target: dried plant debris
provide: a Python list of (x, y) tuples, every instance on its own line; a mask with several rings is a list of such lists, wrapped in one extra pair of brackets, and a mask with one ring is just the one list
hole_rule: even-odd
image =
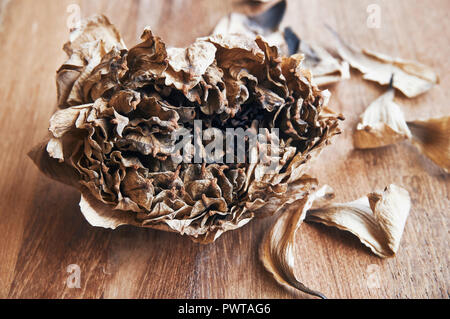
[(361, 49), (349, 44), (345, 41), (331, 28), (327, 26), (337, 40), (337, 50), (342, 59), (346, 61), (354, 68), (363, 73), (363, 78), (367, 80), (374, 81), (382, 85), (388, 85), (393, 73), (396, 80), (393, 86), (400, 91), (406, 96), (410, 98), (415, 97), (426, 92), (439, 82), (439, 78), (435, 72), (429, 67), (414, 61), (393, 58), (383, 54), (374, 52), (369, 50)]
[(298, 280), (294, 273), (295, 265), (295, 235), (303, 221), (320, 223), (338, 228), (352, 233), (358, 237), (362, 243), (371, 249), (373, 253), (383, 258), (391, 257), (397, 253), (411, 205), (409, 194), (406, 190), (393, 184), (385, 188), (384, 192), (375, 192), (350, 203), (340, 204), (326, 204), (330, 199), (334, 198), (333, 190), (326, 185), (316, 191), (316, 183), (312, 182), (302, 190), (305, 194), (291, 205), (287, 209), (275, 222), (270, 231), (266, 233), (260, 246), (259, 256), (265, 267), (274, 277), (277, 282), (286, 287), (295, 288), (310, 295), (325, 298), (323, 294), (308, 288)]
[(349, 64), (344, 61), (340, 61), (331, 55), (327, 50), (320, 46), (314, 45), (309, 45), (305, 42), (301, 40), (299, 49), (305, 56), (304, 67), (310, 70), (313, 76), (312, 82), (318, 86), (327, 85), (341, 81), (341, 80), (350, 79), (350, 75)]
[(300, 39), (290, 27), (280, 30), (280, 24), (284, 16), (286, 9), (286, 1), (280, 1), (259, 15), (253, 16), (248, 16), (238, 13), (233, 13), (221, 19), (212, 34), (243, 34), (249, 36), (253, 36), (261, 35), (270, 45), (277, 46), (282, 55), (291, 55), (301, 52), (305, 56), (303, 62), (305, 68), (310, 70), (313, 77), (312, 82), (316, 85), (321, 86), (326, 85), (350, 78), (349, 66), (347, 62), (340, 61), (334, 57), (325, 49), (317, 45), (310, 45)]
[(353, 136), (353, 141), (355, 148), (360, 149), (377, 148), (397, 143), (406, 140), (410, 140), (419, 150), (422, 153), (429, 158), (446, 172), (450, 171), (450, 117), (448, 116), (421, 121), (416, 121), (406, 122), (404, 115), (399, 106), (394, 101), (395, 91), (391, 88), (371, 104), (362, 115)]
[(409, 193), (404, 189), (391, 183), (383, 192), (375, 192), (352, 202), (341, 204), (333, 204), (315, 209), (309, 210), (306, 216), (306, 222), (316, 222), (336, 227), (342, 230), (348, 231), (357, 236), (363, 244), (367, 246), (373, 253), (383, 258), (391, 257), (395, 255), (398, 250), (406, 221), (410, 211), (411, 203)]
[[(309, 71), (302, 69), (302, 56), (281, 57), (277, 48), (268, 44), (263, 38), (240, 35), (216, 35), (198, 39), (186, 48), (167, 48), (163, 41), (146, 28), (141, 43), (127, 51), (120, 36), (106, 18), (102, 16), (86, 20), (79, 29), (73, 30), (67, 51), (69, 59), (58, 72), (58, 97), (60, 108), (50, 119), (50, 137), (30, 152), (31, 157), (42, 171), (52, 178), (77, 188), (82, 195), (79, 207), (92, 225), (113, 228), (125, 224), (160, 229), (187, 235), (195, 241), (206, 243), (214, 241), (224, 232), (241, 227), (254, 218), (272, 215), (303, 196), (311, 181), (304, 173), (312, 156), (317, 155), (333, 136), (339, 133), (338, 123), (342, 117), (325, 108), (330, 94), (312, 85)], [(180, 161), (182, 156), (195, 156), (198, 151), (176, 149), (178, 132), (195, 139), (201, 155), (210, 147), (211, 139), (197, 137), (196, 121), (200, 121), (205, 129), (225, 134), (227, 127), (258, 131), (265, 138), (244, 152), (245, 161), (239, 162), (233, 152), (230, 161)], [(260, 149), (270, 149), (269, 158), (276, 164), (267, 168), (267, 158), (250, 163), (249, 158)], [(221, 140), (227, 147), (226, 154), (236, 150)], [(279, 128), (278, 136), (272, 134), (273, 128)], [(278, 142), (278, 147), (272, 147), (272, 141)]]
[(257, 15), (249, 16), (239, 13), (232, 13), (222, 18), (216, 26), (213, 32), (214, 35), (226, 35), (235, 34), (244, 35), (251, 38), (258, 36), (262, 36), (271, 46), (277, 46), (281, 55), (291, 55), (295, 53), (294, 48), (289, 48), (288, 44), (285, 40), (284, 32), (279, 29), (282, 20), (286, 10), (286, 1), (283, 0), (276, 3), (268, 9)]
[(286, 287), (295, 288), (305, 293), (325, 299), (324, 295), (307, 287), (299, 281), (294, 273), (295, 265), (295, 237), (297, 230), (300, 226), (305, 218), (307, 212), (316, 200), (322, 200), (331, 198), (334, 196), (331, 189), (327, 185), (317, 191), (313, 191), (317, 184), (313, 181), (307, 186), (302, 186), (304, 194), (292, 204), (288, 208), (275, 222), (270, 230), (265, 235), (260, 245), (259, 254), (261, 260), (264, 266), (273, 276), (278, 283)]
[(411, 138), (411, 133), (406, 123), (403, 113), (398, 105), (394, 102), (395, 90), (391, 87), (387, 92), (382, 95), (373, 102), (368, 107), (361, 117), (353, 136), (354, 146), (359, 149), (370, 148), (375, 148), (393, 144), (407, 139)]
[(412, 136), (411, 142), (426, 156), (432, 160), (436, 164), (443, 169), (446, 173), (450, 173), (450, 116), (445, 116), (447, 117), (434, 118), (423, 121), (418, 120), (410, 122), (407, 122), (409, 129), (411, 130)]

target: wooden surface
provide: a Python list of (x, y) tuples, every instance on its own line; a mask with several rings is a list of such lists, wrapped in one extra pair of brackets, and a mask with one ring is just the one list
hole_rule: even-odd
[[(26, 156), (27, 151), (45, 135), (56, 102), (55, 71), (66, 57), (61, 49), (68, 37), (67, 6), (72, 3), (80, 4), (82, 16), (103, 12), (117, 25), (129, 47), (137, 43), (142, 29), (147, 24), (170, 45), (188, 45), (195, 37), (207, 35), (222, 16), (233, 11), (246, 11), (250, 9), (222, 0), (122, 1), (0, 0), (0, 297), (13, 298), (217, 298), (306, 298), (305, 294), (286, 291), (278, 286), (257, 260), (257, 247), (262, 235), (274, 219), (255, 220), (239, 230), (226, 233), (214, 244), (203, 247), (177, 235), (153, 230), (124, 227), (114, 231), (91, 227), (82, 216), (78, 206), (79, 196), (76, 191), (45, 178)], [(297, 238), (298, 274), (306, 284), (332, 298), (449, 298), (449, 269), (448, 228), (450, 179), (406, 142), (378, 150), (358, 151), (352, 150), (351, 135), (359, 115), (384, 90), (375, 84), (363, 81), (357, 72), (352, 72), (352, 79), (331, 87), (333, 109), (345, 113), (344, 133), (336, 138), (334, 144), (325, 150), (312, 173), (335, 189), (339, 201), (352, 200), (392, 183), (405, 187), (412, 196), (412, 208), (397, 257), (387, 260), (377, 259), (350, 234), (318, 225), (303, 225)], [(408, 120), (449, 114), (450, 86), (449, 18), (450, 2), (446, 0), (421, 1), (405, 0), (377, 1), (291, 0), (284, 24), (289, 25), (307, 41), (323, 44), (333, 43), (323, 23), (331, 25), (347, 39), (364, 47), (406, 58), (419, 60), (440, 72), (441, 84), (423, 96), (409, 100), (398, 95), (397, 100), (405, 112)], [(381, 9), (381, 29), (368, 29), (366, 7), (372, 3), (379, 4)], [(81, 268), (81, 289), (66, 287), (67, 267), (75, 263)]]

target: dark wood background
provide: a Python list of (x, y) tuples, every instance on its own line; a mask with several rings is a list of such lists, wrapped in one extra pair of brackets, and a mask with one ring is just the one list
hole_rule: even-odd
[[(274, 219), (255, 220), (241, 229), (226, 233), (214, 244), (205, 246), (192, 243), (189, 239), (173, 234), (146, 229), (123, 227), (115, 231), (90, 227), (78, 209), (78, 192), (45, 178), (25, 155), (29, 149), (44, 137), (56, 101), (55, 71), (66, 58), (61, 47), (68, 38), (67, 5), (74, 3), (79, 4), (83, 18), (95, 13), (105, 13), (122, 33), (129, 48), (137, 43), (142, 30), (147, 24), (170, 45), (179, 46), (187, 45), (197, 37), (208, 35), (222, 16), (233, 11), (249, 12), (254, 9), (237, 4), (238, 0), (147, 1), (101, 0), (92, 1), (58, 0), (0, 0), (0, 297), (21, 298), (142, 298), (305, 298), (305, 294), (289, 292), (278, 286), (258, 261), (257, 248), (262, 235)], [(373, 255), (350, 234), (321, 226), (303, 225), (297, 237), (297, 255), (298, 275), (306, 284), (332, 298), (449, 298), (449, 251), (448, 247), (449, 177), (420, 154), (407, 142), (377, 150), (356, 151), (352, 148), (351, 135), (360, 114), (369, 103), (382, 93), (383, 89), (372, 83), (362, 81), (360, 74), (352, 71), (352, 79), (331, 87), (333, 108), (345, 114), (344, 132), (322, 155), (311, 173), (335, 189), (338, 201), (349, 201), (392, 183), (405, 187), (412, 196), (412, 207), (398, 254), (395, 258), (383, 260)], [(409, 0), (382, 1), (339, 0), (291, 0), (284, 24), (289, 25), (306, 40), (320, 44), (330, 44), (332, 39), (322, 24), (328, 23), (350, 41), (371, 49), (401, 57), (418, 60), (433, 67), (440, 73), (441, 84), (423, 96), (410, 100), (398, 95), (397, 100), (405, 112), (408, 120), (449, 114), (450, 87), (449, 82), (450, 60), (449, 40), (450, 26), (448, 0), (417, 1)], [(369, 29), (366, 24), (368, 4), (379, 3), (381, 10), (381, 29)], [(71, 289), (66, 286), (68, 264), (79, 264), (81, 271), (81, 289)]]

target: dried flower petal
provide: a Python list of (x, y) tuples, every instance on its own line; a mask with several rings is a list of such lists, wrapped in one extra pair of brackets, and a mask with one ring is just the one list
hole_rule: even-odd
[(286, 9), (286, 1), (284, 0), (278, 2), (263, 12), (255, 16), (249, 16), (239, 13), (232, 13), (222, 18), (218, 23), (213, 31), (213, 35), (223, 35), (238, 34), (250, 38), (254, 38), (259, 35), (263, 37), (270, 45), (278, 47), (282, 55), (288, 55), (296, 52), (290, 52), (283, 32), (279, 30), (279, 26), (284, 16)]
[(304, 67), (309, 69), (313, 76), (313, 83), (318, 86), (322, 86), (341, 81), (350, 78), (349, 64), (338, 60), (331, 55), (326, 49), (317, 45), (308, 45), (305, 41), (300, 41), (300, 52), (305, 53)]
[(64, 107), (91, 102), (86, 100), (83, 88), (84, 83), (93, 70), (101, 63), (104, 56), (112, 50), (121, 50), (126, 48), (124, 43), (119, 33), (116, 29), (105, 16), (95, 16), (84, 21), (76, 28), (71, 31), (70, 41), (65, 44), (64, 49), (69, 58), (60, 68), (57, 73), (58, 103), (59, 107)]
[(362, 149), (381, 147), (397, 143), (404, 140), (410, 140), (419, 150), (422, 153), (434, 162), (446, 172), (450, 171), (450, 117), (448, 116), (421, 121), (416, 121), (406, 122), (403, 113), (398, 105), (393, 102), (395, 91), (391, 88), (371, 104), (362, 115), (353, 136), (353, 141), (355, 148)]
[(260, 258), (266, 268), (274, 277), (277, 282), (282, 285), (288, 287), (292, 287), (309, 294), (323, 298), (326, 297), (322, 294), (310, 289), (300, 282), (296, 277), (294, 273), (295, 265), (295, 237), (297, 230), (305, 218), (307, 212), (311, 207), (314, 201), (323, 199), (333, 197), (331, 188), (325, 186), (314, 192), (310, 185), (309, 187), (304, 189), (305, 194), (302, 198), (297, 200), (292, 204), (288, 208), (275, 222), (270, 231), (267, 232), (261, 243), (259, 250)]
[(439, 79), (435, 72), (430, 68), (417, 62), (390, 57), (386, 55), (367, 50), (362, 50), (354, 46), (347, 44), (334, 30), (327, 26), (337, 40), (337, 50), (340, 56), (352, 66), (364, 74), (363, 78), (367, 80), (374, 81), (382, 85), (388, 85), (393, 74), (395, 78), (394, 87), (410, 98), (415, 97), (431, 89), (434, 85), (439, 83)]
[(409, 193), (404, 189), (392, 184), (382, 192), (375, 192), (370, 194), (355, 201), (343, 204), (333, 204), (320, 208), (309, 210), (306, 216), (306, 221), (322, 223), (328, 226), (333, 226), (343, 230), (348, 231), (357, 236), (363, 244), (370, 248), (373, 253), (383, 258), (392, 257), (398, 250), (400, 242), (411, 205)]
[(412, 142), (423, 154), (429, 158), (446, 172), (450, 172), (450, 116), (430, 119), (423, 121), (418, 121), (406, 122), (412, 133)]
[(391, 87), (388, 91), (371, 103), (361, 117), (353, 136), (354, 147), (362, 149), (369, 148), (376, 148), (396, 143), (411, 138), (411, 133), (406, 123), (403, 113), (398, 105), (393, 102), (395, 91)]

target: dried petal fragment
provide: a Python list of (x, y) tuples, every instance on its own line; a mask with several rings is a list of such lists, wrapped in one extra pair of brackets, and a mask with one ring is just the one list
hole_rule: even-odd
[(354, 146), (360, 149), (381, 147), (399, 142), (411, 138), (411, 133), (406, 123), (403, 113), (398, 105), (393, 102), (395, 92), (393, 89), (389, 89), (388, 91), (373, 102), (370, 105), (363, 114), (354, 134), (353, 137)]
[(238, 13), (232, 13), (229, 15), (222, 18), (218, 23), (213, 31), (213, 35), (224, 35), (237, 34), (245, 36), (249, 38), (254, 38), (259, 35), (264, 37), (267, 42), (272, 46), (277, 46), (282, 54), (283, 55), (289, 55), (289, 48), (286, 42), (283, 32), (279, 30), (279, 26), (284, 16), (286, 9), (286, 1), (283, 0), (278, 2), (266, 10), (259, 14), (254, 16), (248, 16)]
[(431, 89), (434, 85), (439, 83), (439, 79), (436, 73), (429, 67), (414, 61), (411, 61), (390, 57), (386, 55), (367, 50), (363, 50), (351, 45), (347, 44), (335, 31), (328, 27), (335, 37), (337, 41), (337, 50), (340, 56), (352, 66), (364, 74), (363, 78), (367, 80), (374, 81), (382, 85), (390, 84), (390, 80), (393, 74), (395, 78), (394, 87), (410, 98), (415, 97)]
[(448, 117), (436, 118), (423, 121), (413, 121), (407, 123), (412, 133), (412, 142), (418, 149), (446, 172), (450, 172), (450, 116), (446, 116)]
[(305, 194), (303, 198), (299, 199), (289, 206), (287, 210), (277, 219), (269, 232), (267, 232), (261, 243), (259, 250), (260, 258), (266, 268), (274, 277), (277, 282), (282, 285), (288, 287), (292, 287), (309, 294), (325, 299), (324, 295), (307, 287), (298, 280), (294, 274), (295, 264), (295, 234), (305, 218), (307, 212), (311, 207), (314, 201), (332, 197), (332, 190), (327, 185), (315, 192), (311, 189), (305, 189)]
[(305, 55), (304, 66), (310, 70), (313, 76), (313, 83), (319, 86), (326, 85), (350, 78), (349, 64), (338, 60), (331, 55), (327, 50), (320, 46), (316, 45), (308, 45), (305, 41), (300, 41), (300, 51)]
[(376, 148), (394, 144), (406, 140), (410, 140), (418, 149), (422, 153), (429, 158), (446, 172), (450, 170), (450, 116), (419, 121), (406, 122), (403, 113), (397, 104), (393, 102), (395, 91), (391, 88), (371, 104), (362, 115), (353, 136), (353, 141), (355, 148), (361, 149)]
[(404, 189), (392, 184), (382, 192), (375, 192), (370, 194), (355, 201), (343, 204), (333, 204), (321, 208), (309, 210), (306, 216), (306, 221), (322, 223), (328, 226), (333, 226), (343, 230), (348, 231), (357, 236), (363, 244), (370, 248), (373, 253), (383, 258), (392, 257), (398, 250), (406, 221), (410, 210), (411, 204), (409, 193)]

